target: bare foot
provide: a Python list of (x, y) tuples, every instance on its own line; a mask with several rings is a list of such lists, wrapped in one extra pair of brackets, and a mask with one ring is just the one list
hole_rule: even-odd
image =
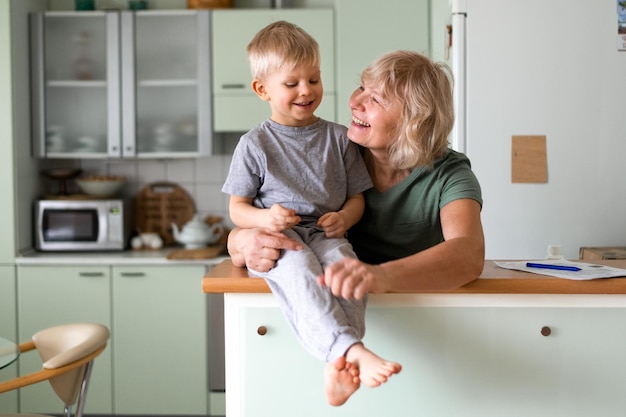
[(360, 386), (359, 371), (353, 364), (347, 361), (345, 357), (340, 357), (333, 363), (327, 363), (324, 372), (324, 381), (327, 400), (330, 405), (337, 406), (343, 405), (349, 398)]
[(386, 360), (378, 356), (365, 347), (363, 344), (358, 343), (350, 347), (347, 353), (347, 360), (352, 363), (359, 369), (360, 381), (370, 387), (376, 387), (387, 381), (389, 377), (400, 372), (402, 367), (399, 363)]

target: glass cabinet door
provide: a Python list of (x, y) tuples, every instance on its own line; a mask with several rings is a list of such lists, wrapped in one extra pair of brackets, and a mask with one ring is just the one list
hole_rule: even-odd
[(184, 11), (158, 11), (122, 12), (122, 103), (123, 156), (151, 157), (192, 156), (209, 152), (211, 129), (210, 119), (209, 46), (208, 11)]
[(166, 11), (53, 12), (31, 14), (31, 47), (33, 106), (32, 114), (35, 156), (45, 158), (99, 158), (142, 157), (147, 158), (194, 157), (211, 153), (212, 137), (210, 76), (209, 10), (170, 10)]
[(39, 157), (101, 157), (109, 152), (109, 141), (115, 141), (114, 151), (119, 154), (119, 75), (117, 54), (118, 40), (118, 15), (114, 13), (94, 12), (75, 13), (50, 12), (33, 14), (31, 18), (31, 57), (33, 65), (32, 78), (33, 96), (33, 117), (35, 152)]

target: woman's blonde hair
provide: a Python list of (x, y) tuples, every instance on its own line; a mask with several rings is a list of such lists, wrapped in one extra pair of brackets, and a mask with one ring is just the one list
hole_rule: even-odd
[(424, 56), (412, 51), (396, 51), (384, 55), (367, 67), (362, 74), (362, 84), (374, 85), (385, 100), (399, 100), (402, 108), (401, 117), (391, 135), (397, 139), (388, 146), (390, 162), (398, 169), (410, 169), (420, 166), (428, 166), (432, 168), (434, 161), (443, 156), (448, 146), (448, 136), (454, 124), (454, 112), (452, 92), (453, 77), (450, 69), (446, 64), (433, 62)]
[(300, 27), (287, 21), (277, 21), (267, 26), (258, 32), (247, 47), (247, 51), (252, 77), (256, 79), (260, 79), (275, 70), (279, 69), (284, 65), (289, 65), (293, 67), (304, 64), (314, 66), (320, 66), (320, 57), (319, 46), (315, 39)]

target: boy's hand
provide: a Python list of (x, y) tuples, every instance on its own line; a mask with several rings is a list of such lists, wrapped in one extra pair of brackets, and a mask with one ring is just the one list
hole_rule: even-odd
[(280, 231), (292, 228), (296, 225), (301, 221), (300, 217), (296, 215), (296, 210), (288, 209), (278, 204), (274, 204), (268, 211), (269, 229), (275, 232), (280, 232)]
[(343, 217), (340, 213), (336, 212), (328, 212), (321, 216), (318, 220), (317, 225), (321, 227), (324, 231), (326, 237), (331, 238), (336, 238), (344, 236), (347, 229), (345, 221)]

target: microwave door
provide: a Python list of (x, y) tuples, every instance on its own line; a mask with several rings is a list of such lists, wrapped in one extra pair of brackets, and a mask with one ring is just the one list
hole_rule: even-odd
[(41, 222), (42, 246), (43, 249), (87, 249), (97, 246), (100, 233), (102, 219), (100, 217), (97, 209), (93, 208), (79, 209), (63, 209), (49, 208), (43, 210)]
[(86, 210), (55, 210), (51, 209), (44, 212), (44, 235), (46, 241), (69, 241), (92, 242), (97, 241), (99, 224), (97, 210), (90, 209)]

